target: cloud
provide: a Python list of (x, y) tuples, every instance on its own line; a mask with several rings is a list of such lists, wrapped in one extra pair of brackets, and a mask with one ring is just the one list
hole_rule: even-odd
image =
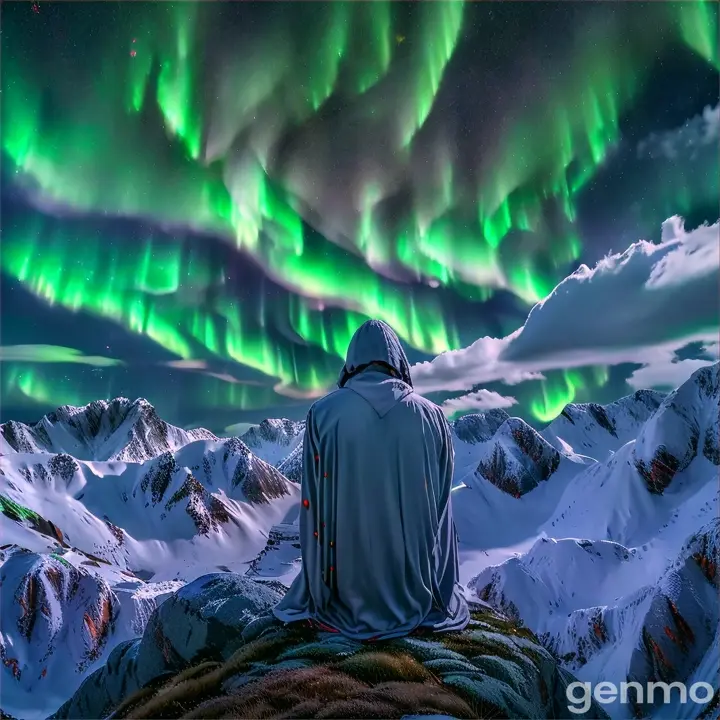
[(684, 348), (678, 348), (674, 351), (669, 350), (664, 353), (658, 352), (654, 360), (632, 373), (627, 382), (631, 387), (638, 389), (651, 387), (661, 389), (674, 389), (682, 384), (698, 369), (716, 363), (720, 357), (720, 342), (716, 341), (705, 345), (696, 353), (701, 357), (693, 358), (678, 358), (678, 352)]
[(639, 143), (637, 148), (639, 157), (648, 156), (653, 158), (662, 157), (675, 160), (680, 157), (693, 157), (701, 153), (707, 153), (714, 152), (717, 156), (717, 148), (713, 147), (720, 137), (720, 104), (715, 107), (707, 106), (702, 113), (688, 120), (681, 126), (672, 130), (652, 134)]
[(533, 307), (521, 328), (504, 338), (481, 338), (467, 348), (443, 353), (432, 360), (414, 365), (411, 371), (416, 388), (421, 392), (471, 390), (478, 385), (499, 381), (512, 385), (530, 373), (577, 367), (631, 363), (651, 365), (661, 362), (679, 347), (693, 341), (709, 344), (717, 340), (718, 312), (720, 293), (717, 276), (720, 265), (719, 243), (720, 223), (686, 232), (680, 218), (672, 218), (663, 225), (663, 241), (658, 244), (642, 241), (633, 244), (624, 253), (606, 256), (592, 270), (584, 265), (559, 284), (548, 297)]
[(546, 380), (546, 377), (541, 372), (523, 371), (518, 371), (502, 379), (505, 385), (516, 385), (525, 382), (535, 380)]
[(62, 363), (69, 363), (82, 364), (100, 367), (118, 366), (124, 364), (121, 360), (102, 356), (88, 356), (76, 349), (59, 346), (37, 344), (39, 345), (22, 345), (0, 346), (0, 360), (4, 362)]
[(672, 357), (668, 359), (659, 360), (634, 371), (627, 381), (630, 386), (636, 389), (649, 388), (675, 389), (684, 383), (697, 369), (714, 364), (714, 361), (699, 359), (689, 359), (679, 360)]
[(207, 369), (207, 362), (203, 360), (187, 359), (182, 359), (180, 360), (174, 360), (161, 363), (163, 365), (177, 369), (200, 370)]
[[(685, 236), (682, 218), (674, 217), (665, 222), (663, 239), (668, 241), (684, 237), (684, 241), (660, 260), (654, 267), (646, 284), (646, 288), (659, 289), (691, 282), (696, 278), (701, 279), (708, 275), (708, 270), (720, 268), (720, 239), (718, 235), (718, 225), (701, 227)], [(671, 232), (673, 237), (667, 237)]]
[(205, 360), (193, 359), (180, 359), (158, 363), (161, 365), (172, 368), (192, 371), (196, 370), (201, 372), (199, 374), (213, 378), (231, 384), (238, 384), (258, 386), (267, 386), (267, 383), (258, 380), (240, 379), (227, 372), (217, 371), (210, 369), (208, 364)]
[(500, 395), (498, 392), (481, 389), (481, 390), (448, 400), (442, 403), (441, 408), (446, 415), (450, 416), (458, 412), (470, 410), (486, 410), (504, 408), (508, 408), (517, 404), (517, 400), (513, 397)]

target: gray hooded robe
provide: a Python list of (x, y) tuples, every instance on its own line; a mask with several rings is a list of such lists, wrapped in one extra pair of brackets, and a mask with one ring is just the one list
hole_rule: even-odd
[(304, 444), (300, 531), (302, 570), (273, 613), (285, 623), (311, 618), (357, 640), (400, 637), (420, 628), (442, 631), (463, 629), (469, 622), (468, 608), (458, 582), (458, 549), (450, 502), (454, 455), (448, 424), (439, 407), (413, 392), (407, 357), (391, 327), (373, 319), (363, 324), (352, 338), (337, 389), (313, 404), (308, 414)]

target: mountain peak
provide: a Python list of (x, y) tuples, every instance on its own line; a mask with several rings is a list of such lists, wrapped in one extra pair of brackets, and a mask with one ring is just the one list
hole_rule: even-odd
[(215, 435), (204, 429), (199, 429), (187, 431), (171, 425), (160, 418), (153, 405), (143, 398), (133, 400), (123, 397), (118, 397), (111, 400), (97, 400), (82, 406), (64, 405), (45, 415), (34, 426), (11, 421), (0, 426), (4, 446), (15, 452), (32, 453), (68, 453), (79, 460), (116, 460), (128, 462), (142, 462), (168, 451), (173, 451), (192, 441), (202, 439), (216, 439)]

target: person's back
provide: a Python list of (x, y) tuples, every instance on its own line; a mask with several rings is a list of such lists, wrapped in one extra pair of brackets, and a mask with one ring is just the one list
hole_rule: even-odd
[(385, 323), (369, 320), (353, 336), (337, 390), (315, 403), (308, 414), (305, 438), (300, 529), (303, 569), (284, 599), (274, 610), (277, 617), (286, 622), (310, 618), (357, 639), (402, 636), (422, 626), (438, 631), (464, 628), (470, 616), (458, 583), (457, 542), (450, 505), (453, 453), (447, 422), (438, 407), (413, 392), (407, 359), (395, 334)]

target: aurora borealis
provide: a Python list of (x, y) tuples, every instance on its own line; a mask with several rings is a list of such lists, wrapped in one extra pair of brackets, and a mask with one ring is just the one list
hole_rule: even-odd
[[(2, 8), (2, 418), (30, 421), (60, 404), (82, 404), (101, 397), (145, 396), (169, 422), (215, 430), (269, 416), (303, 417), (310, 401), (332, 387), (353, 330), (371, 316), (393, 325), (416, 363), (467, 346), (481, 336), (501, 338), (522, 326), (531, 308), (583, 262), (590, 265), (640, 239), (659, 241), (660, 224), (670, 215), (683, 215), (689, 227), (718, 220), (718, 148), (702, 140), (719, 102), (718, 5), (711, 2), (626, 3), (544, 2), (483, 3), (437, 2), (50, 3), (5, 3)], [(628, 391), (632, 361), (612, 366), (594, 363), (482, 386), (498, 396), (513, 396), (512, 412), (536, 423), (547, 422), (567, 401), (608, 400)], [(687, 338), (700, 329), (688, 310)]]

